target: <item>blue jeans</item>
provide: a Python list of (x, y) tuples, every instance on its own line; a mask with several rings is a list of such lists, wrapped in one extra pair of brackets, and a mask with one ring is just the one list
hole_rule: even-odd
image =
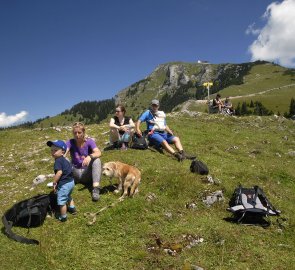
[(72, 199), (71, 195), (75, 185), (74, 180), (74, 179), (70, 182), (69, 182), (57, 187), (57, 204), (60, 206), (65, 205), (72, 200)]
[(130, 140), (130, 134), (126, 132), (120, 137), (120, 142), (128, 143)]

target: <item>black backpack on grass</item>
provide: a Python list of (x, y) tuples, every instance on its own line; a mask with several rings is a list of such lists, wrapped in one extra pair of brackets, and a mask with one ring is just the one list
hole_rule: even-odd
[(135, 133), (132, 138), (131, 147), (131, 148), (135, 149), (144, 150), (148, 149), (148, 145), (146, 137), (146, 135), (144, 132), (141, 137), (140, 135), (139, 137), (139, 135)]
[(232, 212), (236, 221), (240, 222), (244, 219), (246, 219), (250, 222), (256, 220), (261, 220), (261, 218), (269, 216), (276, 216), (280, 215), (281, 211), (277, 210), (270, 202), (261, 188), (257, 186), (250, 188), (245, 188), (240, 185), (240, 186), (236, 188), (229, 203), (229, 208), (226, 209), (231, 212)]
[(193, 160), (190, 166), (190, 170), (191, 172), (196, 173), (202, 175), (208, 175), (209, 171), (209, 170), (206, 164), (199, 160)]
[(52, 212), (53, 207), (55, 198), (50, 194), (44, 194), (35, 196), (29, 199), (24, 200), (15, 204), (9, 209), (6, 211), (2, 217), (2, 221), (4, 225), (4, 231), (7, 236), (12, 239), (19, 242), (27, 244), (39, 244), (39, 240), (31, 239), (15, 234), (12, 230), (12, 226), (17, 226), (26, 228), (37, 227), (43, 224), (48, 212)]

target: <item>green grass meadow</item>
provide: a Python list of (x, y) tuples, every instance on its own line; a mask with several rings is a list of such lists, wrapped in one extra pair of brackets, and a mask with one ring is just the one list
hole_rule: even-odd
[[(202, 114), (196, 117), (190, 117), (183, 114), (175, 113), (168, 116), (168, 124), (180, 138), (186, 151), (195, 154), (208, 165), (210, 176), (219, 180), (220, 184), (208, 184), (205, 177), (191, 173), (189, 169), (191, 161), (178, 162), (168, 154), (163, 154), (149, 150), (115, 150), (102, 152), (101, 162), (118, 161), (137, 166), (143, 174), (139, 193), (132, 199), (127, 199), (100, 213), (95, 224), (89, 227), (83, 213), (96, 211), (116, 201), (120, 195), (111, 192), (102, 192), (100, 201), (95, 203), (91, 201), (91, 193), (80, 184), (76, 185), (73, 195), (79, 215), (73, 216), (69, 215), (67, 222), (61, 223), (53, 218), (47, 218), (43, 226), (29, 230), (22, 228), (12, 228), (16, 233), (40, 240), (41, 244), (37, 246), (22, 244), (9, 239), (2, 232), (0, 236), (1, 254), (0, 252), (1, 269), (21, 270), (44, 269), (67, 270), (71, 269), (158, 270), (186, 270), (198, 266), (204, 269), (266, 269), (294, 269), (295, 217), (295, 128), (294, 121), (272, 117), (231, 117)], [(12, 129), (0, 131), (0, 211), (1, 215), (16, 202), (33, 196), (39, 193), (49, 193), (51, 189), (46, 186), (50, 179), (31, 190), (33, 178), (41, 174), (53, 174), (53, 160), (46, 142), (55, 139), (68, 139), (72, 137), (70, 128), (64, 128), (59, 132), (51, 128), (42, 129)], [(269, 218), (272, 224), (268, 227), (238, 225), (224, 220), (232, 215), (226, 211), (230, 197), (239, 183), (248, 188), (257, 184), (263, 189), (274, 206), (282, 211), (280, 223), (276, 217)], [(101, 150), (108, 139), (107, 124), (87, 125), (87, 134), (94, 138)], [(225, 199), (208, 207), (202, 201), (207, 194), (222, 189)], [(110, 181), (102, 175), (101, 187), (105, 191)], [(188, 248), (189, 239), (200, 239), (204, 241)], [(168, 254), (166, 247), (175, 247), (176, 253)], [(192, 208), (185, 207), (193, 203), (196, 207)], [(164, 245), (158, 245), (159, 238)]]
[[(230, 96), (232, 97), (241, 96), (243, 97), (232, 99), (234, 107), (238, 105), (238, 103), (242, 104), (244, 101), (248, 103), (258, 101), (260, 101), (267, 109), (272, 110), (276, 115), (279, 111), (283, 116), (284, 112), (289, 113), (289, 109), (291, 98), (295, 96), (295, 85), (294, 72), (288, 71), (284, 67), (268, 64), (254, 66), (245, 77), (244, 75), (243, 84), (239, 85), (233, 85), (226, 88), (219, 92), (223, 98)], [(258, 93), (268, 91), (262, 95)], [(253, 94), (255, 96), (246, 96)], [(212, 95), (213, 98), (216, 95)]]

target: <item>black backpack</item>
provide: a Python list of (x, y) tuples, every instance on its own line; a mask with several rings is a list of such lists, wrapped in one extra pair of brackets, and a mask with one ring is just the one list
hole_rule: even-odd
[(236, 188), (229, 202), (229, 208), (226, 209), (233, 213), (236, 220), (240, 222), (245, 218), (251, 221), (255, 219), (258, 220), (264, 217), (271, 216), (276, 216), (280, 215), (281, 211), (276, 209), (270, 202), (261, 188), (257, 186), (250, 188), (245, 188), (240, 185), (240, 186)]
[(14, 204), (11, 208), (6, 211), (2, 217), (2, 221), (4, 225), (4, 231), (7, 236), (12, 239), (19, 242), (29, 244), (39, 244), (39, 241), (21, 236), (14, 233), (11, 230), (13, 226), (16, 226), (28, 228), (41, 226), (43, 224), (48, 212), (52, 212), (54, 201), (53, 195), (49, 194), (44, 194), (42, 195), (38, 195), (33, 197)]
[(202, 175), (208, 175), (209, 171), (209, 170), (206, 164), (199, 160), (193, 160), (190, 166), (190, 170), (191, 172), (196, 173)]
[(146, 134), (143, 133), (142, 136), (139, 136), (139, 135), (135, 133), (132, 138), (131, 147), (131, 148), (135, 149), (144, 150), (148, 149), (148, 145), (146, 137)]

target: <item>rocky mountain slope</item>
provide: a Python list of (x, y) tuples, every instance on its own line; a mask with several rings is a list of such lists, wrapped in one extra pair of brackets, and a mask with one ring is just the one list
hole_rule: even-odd
[[(204, 82), (211, 82), (214, 84), (210, 88), (210, 99), (218, 92), (224, 97), (229, 96), (233, 98), (234, 107), (240, 102), (249, 102), (258, 100), (270, 110), (274, 112), (283, 114), (288, 112), (291, 98), (294, 98), (295, 86), (295, 70), (282, 67), (275, 64), (263, 61), (235, 64), (228, 63), (222, 64), (198, 63), (172, 62), (159, 65), (150, 75), (118, 92), (113, 99), (107, 100), (82, 102), (75, 105), (71, 108), (54, 117), (39, 119), (36, 124), (39, 126), (45, 126), (65, 125), (75, 121), (82, 121), (88, 124), (101, 122), (108, 118), (112, 115), (115, 104), (123, 104), (126, 108), (129, 115), (136, 119), (141, 112), (148, 108), (150, 101), (155, 98), (160, 100), (162, 110), (168, 112), (179, 110), (184, 106), (186, 110), (205, 112), (207, 107), (205, 101), (208, 97), (207, 89), (203, 85)], [(95, 108), (95, 112), (90, 110), (91, 108)]]
[(128, 107), (132, 107), (135, 111), (135, 107), (145, 109), (151, 98), (157, 98), (161, 101), (162, 109), (170, 111), (179, 104), (192, 98), (201, 99), (205, 98), (207, 94), (207, 90), (203, 87), (203, 83), (208, 81), (213, 82), (211, 93), (214, 93), (223, 89), (228, 86), (236, 84), (237, 85), (243, 83), (243, 78), (249, 71), (253, 65), (261, 64), (265, 64), (265, 62), (234, 64), (219, 64), (197, 63), (186, 63), (178, 62), (176, 63), (170, 63), (159, 65), (149, 76), (142, 80), (135, 83), (119, 92), (115, 97), (117, 103), (123, 103)]

